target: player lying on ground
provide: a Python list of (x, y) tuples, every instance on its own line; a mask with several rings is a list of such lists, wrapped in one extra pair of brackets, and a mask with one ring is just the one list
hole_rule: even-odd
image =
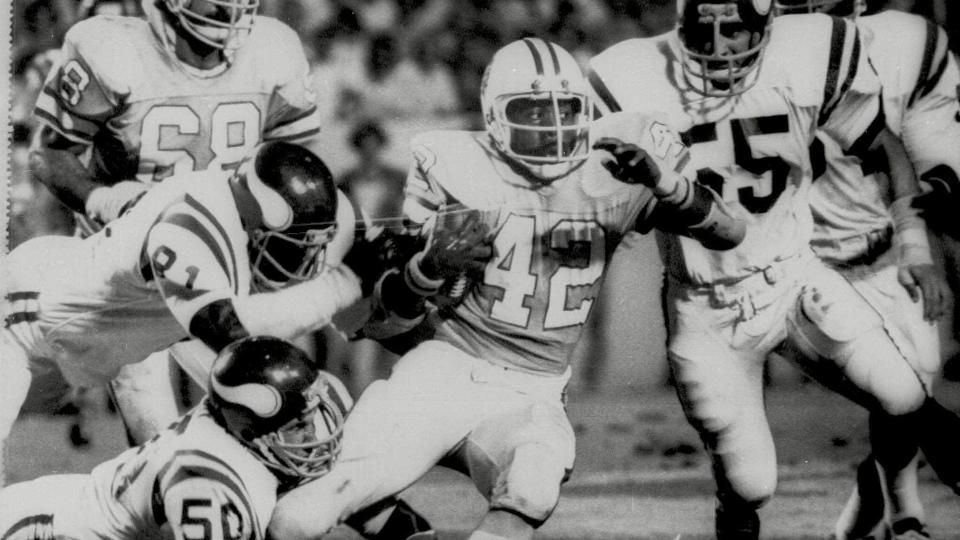
[[(666, 125), (649, 116), (621, 115), (592, 126), (587, 84), (572, 56), (556, 45), (533, 37), (508, 44), (495, 54), (485, 73), (481, 93), (486, 132), (428, 132), (413, 141), (415, 162), (407, 179), (405, 213), (426, 243), (403, 267), (388, 272), (378, 286), (379, 313), (401, 328), (410, 328), (420, 342), (400, 359), (388, 380), (375, 381), (366, 389), (345, 425), (342, 470), (293, 491), (281, 499), (270, 528), (274, 537), (288, 539), (316, 538), (359, 509), (401, 491), (438, 463), (467, 473), (490, 504), (487, 513), (468, 538), (472, 540), (527, 539), (550, 517), (574, 462), (574, 434), (564, 409), (564, 390), (570, 377), (570, 356), (596, 298), (609, 261), (622, 236), (635, 228), (666, 227), (718, 248), (731, 248), (742, 240), (743, 225), (730, 217), (714, 192), (679, 173), (687, 162), (687, 149)], [(385, 337), (390, 324), (376, 317), (365, 330), (368, 337)], [(425, 315), (429, 301), (444, 306)]]
[(209, 394), (198, 406), (148, 442), (95, 467), (90, 474), (49, 475), (0, 489), (0, 540), (39, 540), (53, 538), (108, 538), (116, 540), (171, 537), (180, 539), (251, 540), (263, 538), (278, 493), (330, 472), (340, 451), (343, 421), (353, 402), (340, 381), (330, 374), (318, 370), (305, 352), (279, 338), (249, 337), (230, 344), (217, 356), (211, 371)]

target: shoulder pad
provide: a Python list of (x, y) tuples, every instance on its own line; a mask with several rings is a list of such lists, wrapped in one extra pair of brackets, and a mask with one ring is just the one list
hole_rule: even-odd
[(771, 31), (771, 39), (764, 56), (759, 85), (789, 87), (796, 103), (802, 106), (813, 106), (829, 103), (842, 93), (848, 78), (853, 74), (851, 64), (866, 53), (866, 46), (861, 41), (861, 33), (853, 23), (844, 19), (816, 13), (786, 16), (775, 18)]
[[(660, 87), (660, 82), (668, 81), (666, 66), (670, 59), (668, 55), (670, 50), (669, 39), (670, 33), (653, 37), (629, 39), (612, 46), (590, 60), (587, 75), (596, 104), (605, 113), (640, 108), (634, 102), (639, 99), (644, 99)], [(644, 94), (639, 93), (637, 89), (643, 89)]]
[(137, 42), (154, 39), (146, 21), (134, 17), (96, 16), (77, 23), (69, 29), (64, 39), (64, 49), (79, 57), (92, 71), (91, 75), (98, 80), (105, 93), (109, 95), (128, 94), (133, 82), (142, 79), (141, 73), (145, 67), (137, 53), (142, 48), (137, 46)]
[(284, 23), (271, 17), (257, 16), (248, 42), (244, 44), (243, 50), (254, 50), (262, 61), (261, 67), (269, 68), (269, 72), (278, 74), (281, 81), (302, 75), (301, 71), (305, 68), (306, 60), (302, 42), (294, 30)]

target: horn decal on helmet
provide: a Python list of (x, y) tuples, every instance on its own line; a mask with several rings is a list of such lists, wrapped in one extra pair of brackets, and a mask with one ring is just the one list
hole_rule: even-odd
[(247, 158), (239, 167), (237, 173), (240, 177), (246, 179), (247, 187), (258, 203), (260, 207), (264, 224), (271, 230), (283, 230), (290, 226), (293, 220), (293, 210), (280, 194), (267, 186), (257, 174), (255, 168), (255, 160)]
[(269, 418), (277, 414), (282, 406), (282, 398), (278, 390), (272, 386), (254, 383), (247, 383), (236, 386), (226, 386), (222, 384), (214, 377), (211, 381), (214, 389), (225, 401), (246, 407), (262, 418)]

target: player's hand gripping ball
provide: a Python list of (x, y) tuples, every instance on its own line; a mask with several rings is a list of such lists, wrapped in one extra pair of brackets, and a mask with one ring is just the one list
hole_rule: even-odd
[(437, 220), (427, 244), (421, 264), (421, 269), (427, 276), (437, 279), (445, 279), (465, 274), (474, 276), (481, 273), (493, 254), (492, 238), (490, 236), (490, 228), (484, 221), (480, 211), (463, 207), (459, 205), (451, 205), (443, 208), (437, 215)]

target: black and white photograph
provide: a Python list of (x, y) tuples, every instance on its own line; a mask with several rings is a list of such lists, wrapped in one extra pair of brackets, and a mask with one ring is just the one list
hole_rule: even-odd
[(960, 3), (955, 0), (1, 0), (0, 57), (7, 67), (0, 98), (0, 540), (960, 540)]

